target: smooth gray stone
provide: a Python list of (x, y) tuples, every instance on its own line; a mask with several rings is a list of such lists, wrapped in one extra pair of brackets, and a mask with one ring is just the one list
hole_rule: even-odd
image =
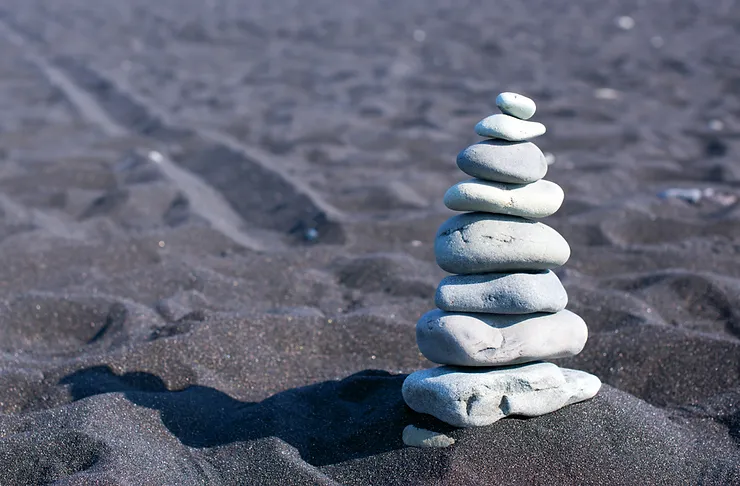
[(555, 230), (541, 223), (513, 216), (497, 215), (477, 212), (460, 214), (449, 219), (439, 227), (435, 240), (435, 254), (438, 265), (447, 272), (457, 274), (471, 274), (528, 270), (542, 270), (555, 268), (564, 264), (570, 256), (570, 247), (563, 237)]
[(548, 165), (543, 153), (536, 145), (530, 142), (510, 142), (499, 140), (486, 140), (470, 146), (459, 153), (456, 161), (459, 168), (468, 175), (481, 179), (489, 181), (517, 184), (526, 184), (542, 179), (547, 173)]
[(549, 271), (529, 273), (492, 273), (472, 275), (454, 275), (443, 278), (436, 291), (435, 302), (440, 309), (452, 312), (505, 314), (525, 314), (538, 312), (553, 313), (561, 311), (566, 307), (568, 299), (566, 292), (556, 273)]
[(505, 114), (513, 116), (522, 120), (526, 120), (532, 117), (536, 111), (536, 104), (532, 99), (516, 93), (510, 92), (502, 92), (496, 99), (496, 103), (499, 109)]
[(495, 114), (482, 119), (475, 127), (475, 131), (479, 136), (512, 141), (523, 141), (538, 137), (546, 133), (546, 128), (542, 123), (522, 120), (506, 114)]
[(517, 364), (547, 359), (553, 359), (574, 356), (582, 350), (587, 340), (588, 332), (585, 322), (577, 315), (567, 310), (556, 313), (539, 313), (523, 315), (510, 315), (459, 313), (450, 313), (434, 309), (421, 317), (416, 326), (417, 344), (423, 355), (431, 361), (441, 364), (464, 366), (496, 366)]
[(479, 179), (471, 179), (454, 185), (444, 194), (444, 203), (450, 209), (460, 211), (476, 211), (517, 216), (534, 219), (546, 217), (555, 213), (561, 207), (564, 197), (564, 192), (560, 186), (550, 181), (541, 180), (528, 184), (510, 184), (498, 182), (492, 182)]
[(551, 363), (541, 362), (509, 367), (473, 369), (445, 366), (417, 371), (407, 377), (402, 387), (403, 398), (409, 407), (418, 412), (432, 415), (440, 420), (457, 427), (486, 426), (510, 415), (532, 417), (552, 412), (570, 404), (590, 399), (598, 393), (602, 383), (597, 377), (581, 371), (562, 369)]

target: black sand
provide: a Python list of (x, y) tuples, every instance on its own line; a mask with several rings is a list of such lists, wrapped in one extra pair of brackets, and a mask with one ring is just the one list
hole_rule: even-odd
[[(740, 11), (735, 2), (662, 1), (398, 2), (139, 0), (64, 1), (8, 0), (0, 6), (0, 485), (318, 484), (381, 485), (600, 484), (740, 484), (740, 65), (737, 54)], [(463, 177), (453, 162), (458, 151), (474, 141), (473, 124), (494, 111), (494, 96), (505, 89), (533, 96), (549, 132), (536, 143), (557, 157), (546, 177), (564, 186), (567, 203), (549, 222), (570, 241), (573, 257), (559, 273), (570, 295), (569, 308), (586, 318), (592, 335), (582, 355), (558, 363), (592, 372), (606, 383), (597, 398), (536, 419), (510, 419), (479, 429), (457, 430), (405, 408), (399, 390), (406, 373), (429, 365), (414, 346), (414, 321), (433, 306), (434, 288), (444, 273), (435, 266), (431, 243), (437, 226), (451, 214), (441, 204), (445, 189)], [(400, 432), (408, 423), (447, 433), (458, 441), (448, 449), (424, 450), (404, 447)], [(706, 196), (696, 203), (656, 196), (671, 187), (700, 188)], [(634, 19), (631, 30), (618, 27), (620, 15)]]

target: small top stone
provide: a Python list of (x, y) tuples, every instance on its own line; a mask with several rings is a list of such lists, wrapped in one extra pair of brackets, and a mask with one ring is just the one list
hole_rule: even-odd
[(532, 99), (516, 93), (508, 92), (502, 92), (496, 99), (496, 103), (499, 109), (505, 114), (513, 116), (522, 120), (527, 120), (533, 116), (536, 111), (536, 104)]

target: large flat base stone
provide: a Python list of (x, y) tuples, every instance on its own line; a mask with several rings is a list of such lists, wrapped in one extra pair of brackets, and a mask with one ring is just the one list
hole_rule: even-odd
[(403, 397), (408, 406), (417, 412), (429, 414), (453, 426), (464, 427), (489, 425), (507, 416), (537, 416), (552, 412), (565, 406), (592, 398), (602, 386), (597, 377), (585, 372), (560, 368), (551, 363), (537, 362), (517, 366), (477, 369), (445, 366), (418, 371), (407, 377), (402, 388)]

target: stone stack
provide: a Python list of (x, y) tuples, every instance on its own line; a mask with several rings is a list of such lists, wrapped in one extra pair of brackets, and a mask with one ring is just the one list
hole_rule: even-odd
[(443, 223), (436, 236), (435, 251), (437, 262), (442, 269), (453, 274), (441, 281), (436, 294), (437, 309), (423, 315), (416, 326), (417, 343), (424, 356), (442, 366), (413, 373), (403, 383), (403, 397), (414, 411), (430, 414), (454, 426), (463, 427), (488, 425), (508, 415), (537, 416), (595, 396), (601, 385), (599, 378), (584, 372), (560, 368), (543, 360), (573, 356), (581, 351), (587, 339), (586, 323), (578, 316), (566, 309), (567, 295), (559, 279), (551, 270), (566, 263), (570, 255), (569, 245), (558, 232), (537, 220), (556, 213), (563, 201), (564, 193), (557, 184), (544, 180), (548, 165), (541, 150), (528, 140), (546, 133), (545, 125), (527, 120), (537, 111), (532, 99), (512, 93), (503, 93), (495, 100), (503, 114), (491, 115), (477, 124), (476, 133), (488, 139), (464, 149), (458, 156), (457, 165), (462, 171), (475, 178), (454, 185), (444, 196), (445, 205), (452, 210), (464, 212)]

